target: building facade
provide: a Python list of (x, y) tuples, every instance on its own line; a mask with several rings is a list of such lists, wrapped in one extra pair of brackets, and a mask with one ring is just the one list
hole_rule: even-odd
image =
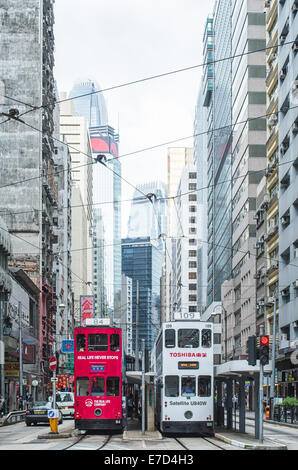
[[(158, 333), (160, 326), (160, 313), (161, 309), (160, 302), (160, 290), (162, 271), (162, 265), (163, 257), (161, 252), (158, 247), (150, 240), (150, 237), (127, 239), (122, 239), (122, 272), (128, 277), (132, 279), (132, 323), (133, 327), (132, 334), (132, 342), (135, 354), (136, 336), (139, 338), (138, 345), (141, 352), (141, 339), (145, 339), (145, 345), (147, 350), (151, 350)], [(137, 311), (137, 281), (139, 281), (138, 306), (138, 313)], [(136, 329), (138, 326), (138, 336)], [(138, 314), (138, 322), (136, 318)]]

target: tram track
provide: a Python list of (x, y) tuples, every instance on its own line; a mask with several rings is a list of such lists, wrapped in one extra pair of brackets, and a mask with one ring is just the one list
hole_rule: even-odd
[[(82, 434), (84, 435), (79, 435), (76, 440), (76, 441), (67, 446), (68, 447), (63, 448), (63, 450), (73, 450), (71, 449), (76, 447), (75, 446), (91, 435), (88, 434)], [(108, 443), (111, 440), (112, 436), (113, 435), (106, 435), (105, 438), (104, 442), (98, 447), (91, 450), (98, 451), (99, 451), (103, 449)]]
[[(221, 450), (226, 450), (226, 449), (218, 444), (215, 443), (211, 440), (205, 437), (201, 437), (201, 439), (207, 442), (217, 448)], [(174, 439), (179, 445), (183, 447), (183, 449), (189, 451), (194, 450), (189, 448), (178, 438), (174, 438)]]

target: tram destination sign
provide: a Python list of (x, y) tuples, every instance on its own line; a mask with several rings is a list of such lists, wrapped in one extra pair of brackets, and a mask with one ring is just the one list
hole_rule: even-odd
[(181, 321), (186, 320), (184, 321), (196, 320), (200, 320), (200, 313), (198, 312), (185, 312), (175, 311), (174, 314), (174, 321)]
[(180, 362), (179, 360), (178, 365), (178, 369), (199, 369), (199, 362), (195, 361), (188, 361)]

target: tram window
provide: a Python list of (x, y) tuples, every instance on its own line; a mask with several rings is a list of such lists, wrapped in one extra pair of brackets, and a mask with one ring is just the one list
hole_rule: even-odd
[(203, 329), (202, 332), (202, 337), (201, 341), (202, 343), (202, 347), (211, 347), (211, 329)]
[(107, 351), (108, 349), (108, 335), (106, 334), (89, 334), (88, 337), (88, 351)]
[(89, 378), (87, 377), (77, 377), (76, 382), (76, 395), (79, 396), (89, 396)]
[(199, 376), (198, 379), (198, 396), (203, 397), (210, 397), (211, 395), (211, 377), (209, 376)]
[(182, 329), (178, 330), (178, 347), (181, 348), (198, 348), (199, 346), (199, 330), (193, 329)]
[(119, 334), (111, 334), (110, 337), (110, 350), (116, 352), (120, 351), (120, 345)]
[(178, 397), (179, 395), (179, 376), (165, 376), (165, 396), (168, 397)]
[(186, 376), (182, 376), (181, 379), (181, 395), (184, 396), (194, 396), (195, 394), (195, 377)]
[(107, 396), (120, 396), (120, 381), (119, 377), (108, 377), (107, 380)]
[(91, 395), (94, 396), (104, 396), (105, 394), (105, 381), (104, 377), (92, 377), (91, 380)]
[(84, 334), (78, 334), (76, 337), (76, 351), (85, 351), (86, 348), (85, 343), (86, 339)]
[(175, 330), (173, 329), (166, 329), (165, 332), (165, 344), (166, 348), (171, 348), (175, 347)]

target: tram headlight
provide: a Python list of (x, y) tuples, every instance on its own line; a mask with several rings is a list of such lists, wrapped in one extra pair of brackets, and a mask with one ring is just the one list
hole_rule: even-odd
[(100, 408), (96, 408), (98, 409), (95, 409), (94, 413), (96, 417), (100, 417), (102, 414), (102, 410)]
[(191, 419), (193, 416), (193, 415), (192, 411), (189, 410), (184, 413), (184, 417), (187, 419)]

